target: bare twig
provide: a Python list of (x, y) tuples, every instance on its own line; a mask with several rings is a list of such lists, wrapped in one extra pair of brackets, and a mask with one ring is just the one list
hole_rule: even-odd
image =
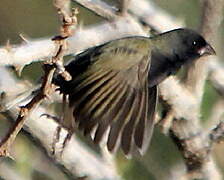
[[(68, 49), (65, 53), (65, 55), (76, 53), (82, 51), (87, 48), (115, 39), (127, 36), (136, 35), (144, 35), (148, 34), (143, 31), (141, 26), (133, 19), (121, 18), (112, 24), (108, 22), (88, 27), (84, 29), (77, 29), (76, 33), (71, 37), (67, 39), (68, 43)], [(43, 61), (55, 55), (55, 50), (58, 45), (51, 40), (44, 40), (38, 39), (40, 40), (29, 41), (28, 43), (12, 47), (8, 50), (4, 47), (0, 48), (0, 65), (13, 65), (17, 66), (22, 67), (36, 61)]]
[(41, 103), (44, 98), (49, 94), (49, 90), (52, 77), (55, 70), (53, 69), (46, 69), (45, 73), (47, 74), (45, 75), (41, 89), (37, 95), (26, 105), (23, 107), (21, 107), (20, 112), (17, 118), (16, 122), (13, 126), (8, 132), (6, 136), (1, 140), (0, 147), (0, 156), (10, 156), (9, 154), (9, 150), (17, 135), (23, 126), (24, 122), (34, 108)]
[[(120, 38), (125, 36), (138, 35), (146, 35), (139, 23), (134, 20), (135, 19), (128, 17), (117, 19), (113, 24), (106, 22), (102, 24), (98, 25), (90, 26), (84, 29), (77, 29), (76, 33), (70, 38), (68, 38), (68, 50), (64, 53), (69, 54), (81, 51), (87, 48), (113, 39)], [(53, 56), (58, 45), (49, 39), (40, 39), (34, 40), (30, 39), (22, 44), (17, 46), (13, 45), (0, 48), (0, 65), (14, 65), (20, 67), (22, 67), (36, 61), (42, 61)], [(135, 14), (139, 18), (152, 27), (161, 32), (183, 26), (183, 23), (179, 22), (161, 9), (150, 2), (145, 0), (140, 0), (136, 3), (132, 0), (129, 5), (131, 12)], [(82, 0), (81, 2), (85, 3), (85, 6), (90, 6), (89, 3), (95, 3), (95, 1)], [(98, 8), (104, 9), (104, 7), (99, 6)]]
[[(62, 156), (52, 155), (51, 151), (52, 147), (51, 148), (53, 138), (55, 134), (55, 130), (57, 129), (58, 125), (55, 121), (44, 116), (40, 118), (40, 114), (49, 113), (46, 109), (41, 106), (39, 106), (31, 113), (29, 121), (25, 121), (25, 130), (29, 132), (33, 137), (38, 139), (42, 146), (47, 150), (48, 154), (50, 154), (53, 159), (53, 163), (58, 164), (65, 168), (76, 177), (81, 177), (86, 176), (90, 179), (102, 179), (115, 180), (113, 179), (119, 180), (120, 178), (117, 173), (115, 166), (112, 161), (109, 163), (103, 158), (89, 148), (85, 144), (81, 142), (79, 138), (74, 135), (73, 136), (65, 148)], [(63, 144), (63, 141), (66, 136), (68, 132), (62, 127), (60, 134), (60, 139), (59, 144)], [(10, 110), (10, 115), (13, 119), (15, 114), (17, 110), (15, 107)]]
[[(58, 63), (63, 61), (64, 52), (67, 50), (67, 44), (65, 38), (72, 34), (71, 31), (72, 28), (69, 26), (73, 26), (77, 24), (76, 23), (75, 13), (70, 14), (70, 12), (68, 8), (69, 4), (68, 6), (69, 1), (67, 0), (68, 1), (55, 0), (55, 4), (58, 9), (58, 10), (62, 17), (62, 24), (61, 35), (54, 39), (59, 45), (58, 44), (58, 49), (55, 56), (47, 63), (46, 64), (44, 70), (45, 70), (45, 74), (43, 80), (42, 85), (38, 94), (27, 104), (23, 107), (21, 107), (20, 112), (15, 123), (11, 129), (9, 130), (7, 134), (0, 143), (0, 156), (9, 156), (9, 150), (17, 135), (23, 126), (26, 119), (29, 115), (32, 110), (43, 101), (45, 97), (49, 96), (50, 93), (54, 90), (54, 86), (51, 83), (53, 76), (53, 75), (56, 70), (56, 69), (53, 65), (59, 66), (59, 64), (63, 64), (64, 63)], [(68, 79), (71, 77), (64, 71), (60, 72), (63, 74), (66, 79)]]

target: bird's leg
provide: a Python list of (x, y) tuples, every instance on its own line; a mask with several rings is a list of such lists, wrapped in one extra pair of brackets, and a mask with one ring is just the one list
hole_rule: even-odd
[(49, 118), (57, 122), (58, 124), (58, 125), (53, 136), (53, 141), (51, 147), (51, 154), (54, 155), (58, 152), (56, 152), (56, 146), (58, 142), (59, 144), (60, 140), (60, 135), (62, 128), (66, 128), (67, 130), (67, 134), (63, 141), (62, 146), (63, 147), (61, 147), (59, 152), (60, 156), (62, 155), (64, 150), (72, 136), (74, 132), (74, 130), (73, 126), (69, 128), (63, 126), (63, 121), (64, 117), (61, 118), (47, 114), (42, 114), (45, 116), (48, 118)]
[[(65, 117), (66, 103), (66, 95), (63, 94), (62, 109), (62, 115), (59, 119), (58, 117), (58, 125), (55, 132), (53, 139), (52, 148), (52, 154), (55, 155), (56, 151), (56, 144), (59, 142), (60, 138), (60, 134), (63, 124), (64, 119), (65, 121)], [(64, 143), (63, 141), (63, 146), (61, 152), (60, 150), (60, 155), (62, 155), (64, 147)]]
[(55, 132), (53, 141), (52, 146), (52, 154), (55, 155), (56, 153), (56, 145), (60, 140), (60, 135), (62, 128), (64, 128), (68, 131), (66, 136), (63, 141), (62, 146), (59, 152), (59, 153), (61, 157), (66, 146), (71, 138), (73, 133), (74, 133), (74, 125), (73, 121), (70, 121), (69, 119), (69, 123), (66, 123), (66, 117), (68, 109), (67, 104), (67, 97), (64, 93), (63, 95), (62, 112), (62, 117), (60, 118), (55, 119), (55, 117), (53, 117), (58, 123), (58, 127), (57, 127)]
[[(66, 95), (63, 95), (62, 111), (62, 115), (61, 117), (53, 116), (49, 114), (44, 114), (41, 116), (46, 116), (46, 117), (55, 121), (58, 125), (54, 133), (53, 138), (52, 144), (51, 147), (51, 154), (54, 155), (56, 154), (56, 145), (60, 140), (60, 134), (63, 127), (67, 129), (64, 125), (65, 116), (66, 106)], [(64, 144), (65, 144), (64, 139), (62, 149), (60, 152), (61, 155), (65, 146)], [(65, 138), (66, 140), (67, 138), (68, 134)], [(69, 135), (69, 131), (68, 129), (68, 133)]]
[(60, 140), (60, 136), (61, 128), (62, 130), (61, 124), (59, 124), (56, 129), (53, 137), (52, 148), (51, 146), (52, 150), (51, 153), (52, 151), (52, 155), (55, 155), (56, 153), (56, 145), (59, 141)]
[(63, 153), (65, 148), (70, 140), (74, 132), (74, 128), (70, 128), (72, 129), (69, 129), (67, 135), (64, 140), (63, 143), (62, 148), (60, 152), (61, 157)]
[[(64, 139), (62, 147), (60, 154), (61, 156), (63, 152), (68, 143), (72, 136), (74, 132), (75, 128), (75, 122), (73, 120), (73, 116), (66, 116), (68, 115), (67, 114), (71, 115), (70, 113), (73, 111), (70, 111), (68, 105), (67, 100), (67, 96), (65, 95), (63, 95), (63, 114), (64, 126), (65, 124), (67, 127), (68, 132), (66, 137)], [(65, 119), (67, 117), (69, 122), (67, 125), (66, 124)]]
[(55, 155), (56, 152), (55, 151), (56, 147), (55, 149), (57, 143), (59, 142), (60, 138), (60, 134), (62, 126), (60, 123), (62, 121), (60, 117), (59, 119), (59, 117), (48, 114), (43, 114), (40, 116), (45, 116), (46, 118), (51, 119), (58, 123), (58, 125), (53, 136), (53, 141), (51, 147), (51, 154), (54, 155)]

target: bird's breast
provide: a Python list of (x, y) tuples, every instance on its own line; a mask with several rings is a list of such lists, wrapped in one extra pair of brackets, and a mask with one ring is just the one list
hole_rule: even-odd
[(149, 86), (152, 87), (160, 83), (168, 77), (168, 76), (173, 75), (180, 69), (183, 63), (174, 56), (171, 56), (163, 54), (157, 51), (156, 52), (152, 52), (151, 66), (150, 67), (148, 79), (149, 83)]

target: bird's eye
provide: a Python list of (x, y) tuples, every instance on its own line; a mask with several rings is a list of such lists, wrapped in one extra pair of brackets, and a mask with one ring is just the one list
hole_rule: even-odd
[(192, 45), (193, 44), (195, 46), (197, 44), (196, 41), (193, 41)]

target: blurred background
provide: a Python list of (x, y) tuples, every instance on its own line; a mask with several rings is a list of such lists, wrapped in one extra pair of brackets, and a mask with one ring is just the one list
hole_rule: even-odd
[[(29, 38), (47, 38), (52, 37), (58, 33), (59, 26), (59, 22), (57, 14), (51, 0), (17, 0), (11, 1), (5, 0), (1, 0), (0, 13), (0, 45), (4, 46), (9, 39), (11, 44), (20, 44), (22, 41), (18, 34), (22, 34)], [(124, 157), (122, 153), (117, 153), (116, 161), (120, 175), (127, 180), (144, 180), (165, 179), (170, 176), (176, 176), (172, 173), (178, 173), (178, 169), (182, 167), (182, 160), (178, 151), (169, 138), (160, 133), (159, 129), (156, 129), (153, 137), (152, 144), (149, 149), (147, 154), (142, 158), (129, 160)], [(5, 159), (0, 159), (0, 180), (5, 174), (10, 173), (14, 179), (26, 180), (31, 179), (37, 180), (39, 179), (46, 180), (69, 179), (65, 175), (58, 167), (54, 165), (43, 150), (39, 148), (37, 144), (33, 143), (33, 141), (23, 130), (17, 138), (12, 149), (12, 154), (16, 161)], [(152, 1), (175, 17), (185, 22), (186, 26), (190, 28), (197, 29), (200, 24), (200, 18), (201, 14), (200, 7), (200, 1), (190, 0), (172, 0), (168, 1), (160, 0), (150, 0)], [(202, 123), (207, 126), (213, 104), (215, 104), (220, 97), (207, 81), (205, 92), (201, 109), (202, 113)], [(19, 78), (26, 79), (36, 84), (42, 72), (40, 63), (35, 63), (26, 67)], [(102, 19), (85, 9), (73, 3), (73, 7), (78, 7), (80, 12), (78, 16), (79, 22), (86, 26), (102, 21)], [(224, 149), (224, 145), (220, 144), (215, 145), (214, 156), (220, 169), (224, 175), (224, 159), (223, 155)], [(220, 28), (219, 40), (215, 45), (217, 53), (220, 57), (224, 57), (223, 46), (219, 46), (224, 43), (224, 22)], [(4, 116), (0, 114), (0, 137), (2, 137), (9, 127), (11, 122)], [(112, 0), (107, 0), (107, 2), (116, 5)]]

